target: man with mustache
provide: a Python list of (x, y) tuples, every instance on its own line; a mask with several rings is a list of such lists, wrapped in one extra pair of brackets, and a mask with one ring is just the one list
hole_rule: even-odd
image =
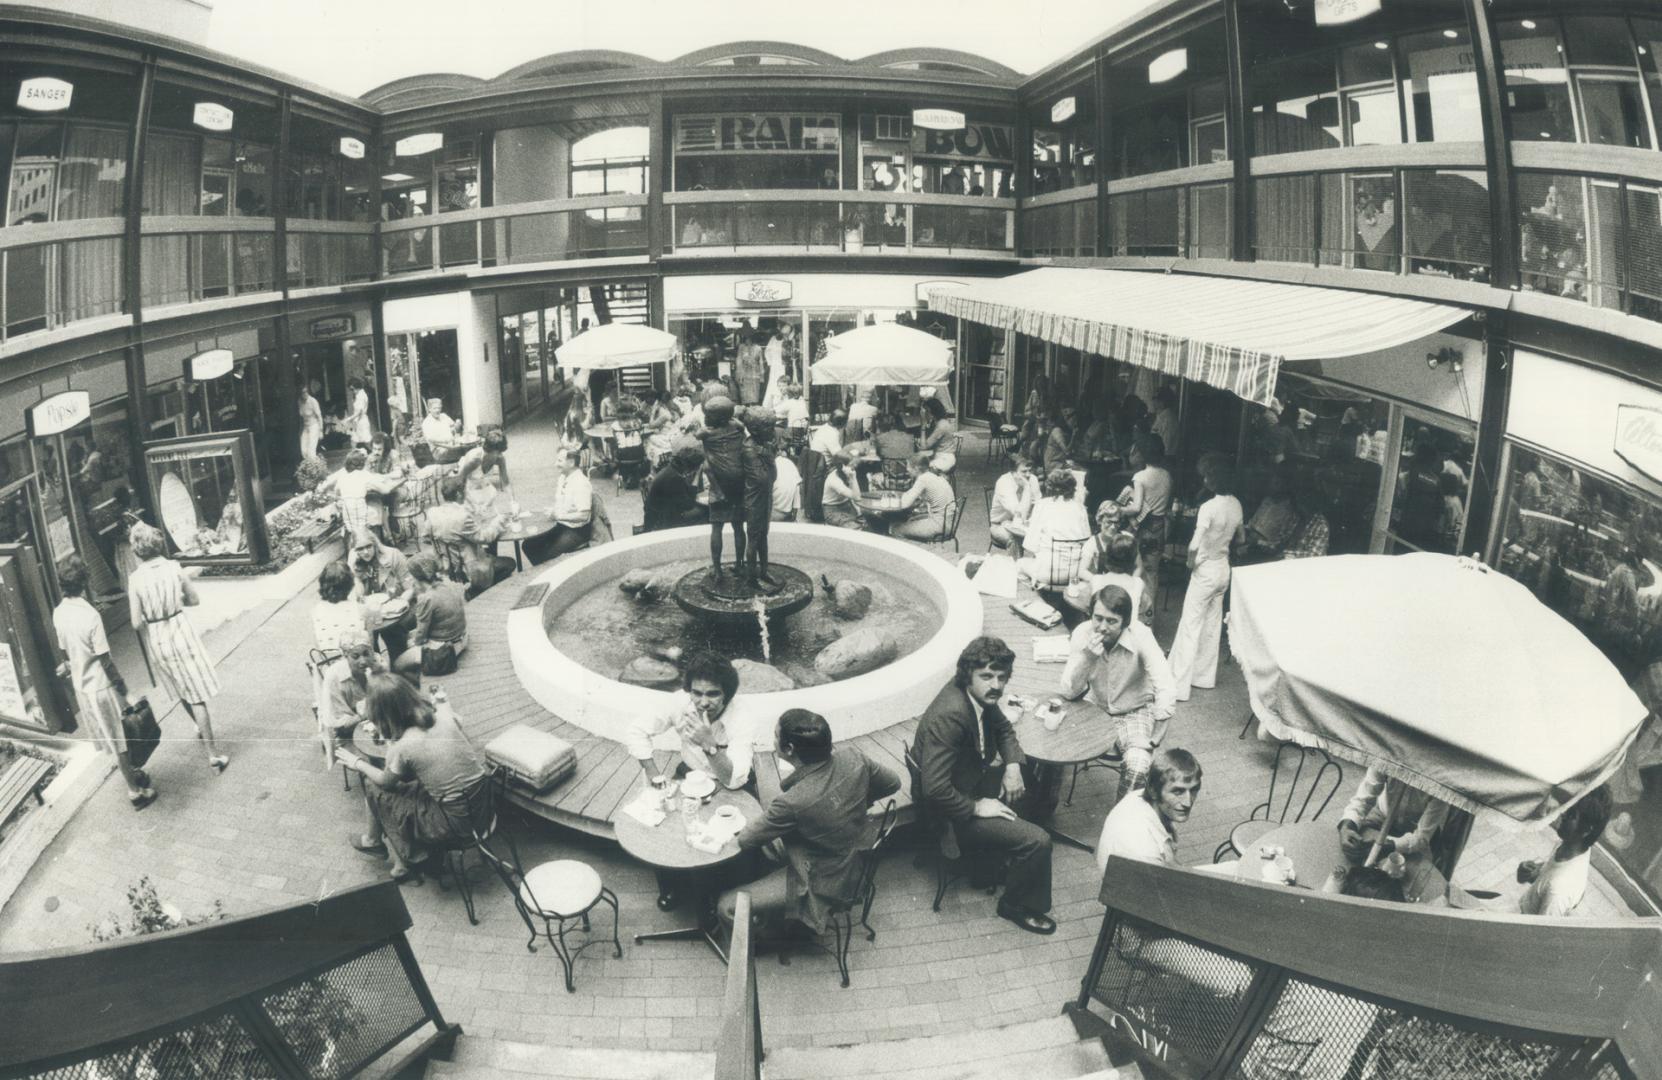
[(1044, 935), (1054, 933), (1055, 923), (1048, 915), (1051, 905), (1051, 839), (1044, 829), (1020, 818), (1013, 807), (1027, 796), (1026, 761), (1011, 724), (999, 706), (1013, 668), (1014, 653), (1001, 639), (983, 636), (970, 641), (958, 658), (956, 674), (922, 714), (907, 764), (912, 773), (914, 798), (933, 816), (950, 824), (966, 856), (990, 877), (1008, 859), (997, 914), (1029, 932)]

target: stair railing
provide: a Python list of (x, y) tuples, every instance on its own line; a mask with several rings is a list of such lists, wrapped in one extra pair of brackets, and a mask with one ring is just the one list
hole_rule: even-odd
[(728, 971), (722, 1024), (717, 1044), (714, 1080), (760, 1080), (763, 1053), (754, 950), (751, 932), (751, 896), (742, 890), (738, 893), (731, 941), (728, 953)]

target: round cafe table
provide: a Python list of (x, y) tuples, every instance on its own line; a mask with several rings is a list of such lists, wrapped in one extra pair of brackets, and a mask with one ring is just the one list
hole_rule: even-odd
[[(1236, 868), (1236, 876), (1242, 880), (1261, 881), (1262, 851), (1268, 847), (1281, 847), (1293, 862), (1297, 886), (1319, 891), (1335, 866), (1349, 863), (1340, 847), (1337, 818), (1281, 825), (1269, 831), (1243, 854)], [(1412, 903), (1434, 906), (1446, 906), (1449, 882), (1427, 856), (1416, 855), (1406, 858), (1407, 874), (1403, 881), (1405, 897)]]
[(613, 423), (608, 421), (595, 424), (584, 429), (584, 434), (590, 445), (591, 453), (591, 466), (604, 465), (615, 460), (615, 432)]
[(518, 514), (511, 515), (506, 519), (505, 528), (497, 537), (498, 542), (511, 542), (515, 553), (514, 557), (517, 570), (524, 571), (522, 548), (523, 542), (545, 535), (554, 529), (556, 522), (550, 513), (543, 511), (522, 511)]
[(910, 514), (910, 508), (900, 506), (902, 492), (873, 492), (856, 496), (854, 502), (861, 512), (863, 518), (870, 522), (876, 531), (886, 534), (893, 522)]
[[(1012, 718), (1012, 725), (1024, 755), (1031, 761), (1058, 766), (1083, 767), (1106, 754), (1115, 747), (1116, 733), (1114, 723), (1104, 710), (1085, 699), (1063, 702), (1064, 719), (1055, 731), (1047, 730), (1032, 707), (1024, 708), (1018, 716)], [(1094, 851), (1094, 845), (1064, 832), (1052, 825), (1044, 826), (1055, 840), (1088, 851)], [(1035, 705), (1050, 699), (1042, 697)]]
[[(618, 842), (627, 854), (661, 872), (683, 875), (700, 886), (694, 902), (699, 915), (695, 925), (669, 930), (635, 935), (635, 942), (702, 939), (725, 963), (727, 957), (716, 935), (717, 922), (704, 871), (737, 858), (742, 851), (732, 839), (712, 854), (689, 845), (686, 826), (678, 801), (657, 826), (647, 827), (622, 808), (634, 802), (648, 782), (643, 774), (638, 780), (612, 822)], [(697, 816), (705, 822), (715, 810), (730, 806), (738, 810), (749, 824), (761, 818), (762, 804), (747, 791), (726, 789), (718, 785), (714, 794), (705, 800)]]

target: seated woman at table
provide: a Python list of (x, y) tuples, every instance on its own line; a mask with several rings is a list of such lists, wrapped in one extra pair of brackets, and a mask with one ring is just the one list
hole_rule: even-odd
[(1064, 598), (1072, 608), (1088, 614), (1091, 602), (1103, 586), (1111, 584), (1120, 587), (1130, 596), (1137, 621), (1148, 624), (1151, 599), (1145, 592), (1143, 582), (1138, 575), (1138, 555), (1136, 538), (1122, 528), (1122, 517), (1116, 504), (1106, 499), (1098, 510), (1097, 531), (1088, 547), (1077, 578), (1064, 593)]
[[(442, 556), (441, 566), (449, 575), (459, 571), (467, 579), (469, 599), (512, 575), (517, 567), (513, 558), (495, 555), (496, 541), (504, 526), (503, 517), (492, 507), (473, 507), (465, 502), (465, 489), (459, 477), (449, 475), (440, 482), (440, 502), (426, 510), (426, 533)], [(446, 564), (445, 559), (453, 559), (457, 565)]]
[(1092, 533), (1085, 509), (1075, 498), (1077, 481), (1072, 472), (1059, 468), (1047, 472), (1041, 491), (1042, 497), (1033, 509), (1023, 541), (1024, 558), (1018, 560), (1018, 570), (1032, 581), (1037, 588), (1061, 587), (1073, 580), (1083, 557), (1083, 546)]
[(468, 502), (475, 505), (489, 506), (494, 504), (499, 493), (507, 493), (512, 500), (511, 482), (505, 456), (508, 445), (507, 435), (500, 429), (493, 429), (484, 436), (481, 444), (466, 453), (459, 463), (458, 474), (463, 481)]
[(667, 391), (647, 391), (651, 399), (647, 418), (642, 429), (648, 460), (655, 467), (673, 452), (677, 433), (678, 416)]
[(468, 647), (468, 639), (464, 587), (443, 577), (435, 557), (424, 552), (409, 559), (408, 571), (415, 584), (413, 606), (415, 625), (409, 637), (409, 648), (393, 659), (393, 670), (419, 687), (424, 666), (423, 655), (447, 644), (458, 658)]
[[(832, 909), (855, 900), (862, 873), (859, 855), (866, 841), (868, 807), (900, 790), (900, 779), (892, 770), (870, 761), (852, 746), (835, 747), (825, 718), (803, 709), (790, 709), (780, 715), (774, 738), (779, 761), (792, 767), (761, 819), (749, 822), (735, 839), (741, 849), (751, 851), (771, 847), (781, 848), (785, 865), (744, 887), (752, 896), (752, 917), (767, 924), (791, 918), (818, 934), (823, 932)], [(738, 889), (723, 893), (717, 905), (718, 915), (730, 933), (734, 920)]]
[(918, 441), (918, 451), (930, 451), (953, 450), (953, 441), (957, 431), (956, 421), (949, 417), (945, 404), (936, 397), (923, 398), (921, 406), (924, 414), (924, 429)]
[(893, 413), (879, 413), (875, 419), (877, 432), (872, 441), (876, 456), (883, 461), (906, 460), (923, 447), (914, 447), (913, 437), (901, 428)]
[(365, 777), (364, 793), (371, 817), (365, 834), (352, 840), (353, 847), (367, 854), (388, 855), (393, 881), (408, 881), (434, 845), (468, 835), (487, 826), (490, 805), (486, 762), (446, 707), (440, 710), (406, 680), (386, 673), (368, 674), (365, 701), (366, 716), (390, 744), (383, 768), (353, 754), (342, 754), (342, 762)]
[[(1348, 858), (1355, 862), (1365, 858), (1375, 840), (1379, 840), (1381, 856), (1396, 851), (1406, 856), (1431, 855), (1434, 842), (1448, 819), (1451, 806), (1390, 776), (1376, 765), (1368, 769), (1363, 779), (1341, 814), (1338, 824), (1341, 847)], [(1395, 835), (1381, 835), (1388, 827), (1396, 831)]]
[(449, 461), (460, 455), (455, 450), (462, 442), (458, 434), (460, 424), (445, 413), (442, 398), (434, 397), (426, 401), (426, 413), (421, 422), (421, 434), (433, 452), (435, 460)]
[(1174, 747), (1160, 751), (1151, 758), (1145, 785), (1119, 800), (1105, 819), (1095, 851), (1095, 860), (1100, 874), (1105, 873), (1110, 856), (1175, 865), (1176, 826), (1188, 821), (1201, 787), (1203, 771), (1197, 759), (1188, 751)]
[(362, 606), (353, 595), (355, 582), (349, 565), (343, 560), (337, 560), (326, 565), (320, 575), (318, 585), (320, 600), (312, 609), (313, 647), (319, 651), (338, 655), (353, 643), (369, 644), (370, 639)]
[(397, 505), (403, 490), (405, 470), (390, 434), (376, 431), (372, 438), (365, 471), (380, 480), (369, 491), (367, 498), (371, 524), (380, 526), (384, 531), (394, 521)]
[(1248, 543), (1236, 557), (1237, 564), (1244, 565), (1279, 559), (1299, 523), (1299, 517), (1293, 494), (1294, 480), (1290, 466), (1283, 464), (1270, 474), (1269, 489), (1252, 516), (1244, 526)]
[(678, 736), (677, 748), (684, 767), (704, 771), (728, 789), (744, 788), (750, 781), (757, 727), (745, 701), (738, 700), (739, 675), (731, 662), (712, 651), (696, 651), (686, 658), (682, 674), (682, 688), (661, 713), (638, 717), (625, 732), (624, 745), (653, 785), (662, 787), (671, 779), (660, 772), (653, 758), (653, 740), (671, 730)]
[(996, 546), (1007, 549), (1019, 546), (1027, 531), (1027, 524), (1037, 501), (1038, 482), (1034, 475), (1031, 460), (1025, 452), (1016, 450), (1006, 456), (1007, 469), (995, 482), (989, 514), (991, 539)]
[(1519, 901), (1519, 913), (1552, 916), (1568, 916), (1573, 914), (1585, 895), (1590, 865), (1590, 851), (1604, 831), (1610, 819), (1612, 799), (1608, 786), (1601, 786), (1587, 794), (1563, 812), (1553, 825), (1559, 842), (1548, 860), (1525, 860), (1517, 867), (1517, 881), (1529, 885)]
[(908, 512), (906, 517), (891, 526), (891, 535), (908, 539), (929, 540), (938, 538), (945, 530), (947, 512), (956, 499), (947, 475), (955, 466), (955, 455), (940, 452), (932, 457), (922, 454), (917, 455), (913, 463), (916, 478), (899, 500), (895, 509)]
[(836, 527), (855, 529), (861, 528), (862, 524), (856, 500), (860, 493), (853, 466), (853, 457), (844, 450), (838, 450), (830, 457), (830, 466), (826, 474), (821, 499), (822, 514), (825, 524)]

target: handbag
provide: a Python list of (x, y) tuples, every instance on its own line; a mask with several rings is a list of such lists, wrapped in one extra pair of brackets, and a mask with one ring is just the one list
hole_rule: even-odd
[(142, 697), (123, 708), (122, 723), (129, 761), (136, 768), (142, 768), (159, 744), (161, 737), (161, 730), (147, 699)]
[(424, 676), (437, 676), (453, 674), (457, 671), (458, 661), (455, 649), (451, 642), (425, 642), (422, 647), (421, 660), (421, 671)]

